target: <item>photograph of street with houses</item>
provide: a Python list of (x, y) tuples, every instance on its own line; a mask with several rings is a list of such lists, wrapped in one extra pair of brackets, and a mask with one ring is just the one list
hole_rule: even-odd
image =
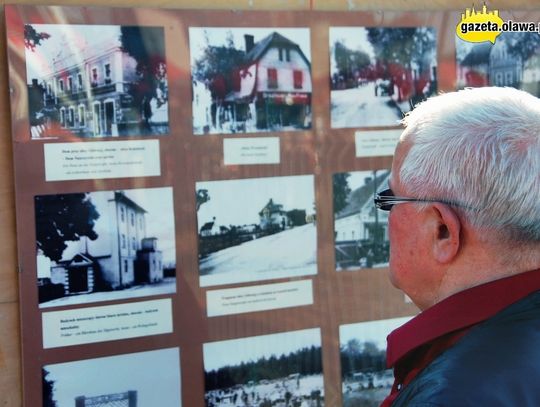
[(526, 91), (537, 97), (540, 97), (540, 36), (525, 32), (503, 32), (497, 36), (495, 44), (488, 42), (476, 43), (466, 42), (456, 37), (456, 45), (457, 79), (456, 88), (491, 86), (507, 86)]
[(386, 185), (390, 174), (390, 170), (376, 170), (338, 173), (333, 175), (333, 201), (336, 271), (366, 268), (385, 267), (389, 264), (388, 212), (377, 210), (373, 201), (374, 195)]
[(199, 270), (201, 287), (317, 274), (316, 254), (317, 250), (314, 180), (312, 175), (196, 182), (197, 215), (199, 246)]
[(43, 407), (133, 407), (142, 406), (181, 407), (180, 352), (178, 348), (169, 348), (150, 351), (75, 361), (71, 362), (45, 365), (42, 369), (42, 377)]
[(98, 25), (25, 24), (24, 32), (30, 130), (32, 139), (74, 136), (83, 138), (94, 137), (160, 135), (169, 133), (167, 67), (165, 55), (164, 32), (162, 27), (153, 27)]
[(156, 295), (176, 292), (176, 255), (172, 187), (156, 188), (35, 196), (37, 282), (40, 308)]
[(320, 328), (309, 329), (252, 337), (203, 344), (205, 387), (205, 407), (233, 407), (237, 406), (256, 407), (325, 407)]
[(331, 106), (331, 128), (340, 128), (382, 126), (395, 126), (411, 108), (419, 102), (436, 93), (437, 89), (437, 36), (435, 28), (427, 27), (330, 27), (330, 64)]
[(312, 97), (310, 31), (306, 28), (217, 28), (189, 27), (189, 35), (192, 89), (193, 121), (193, 134), (225, 134), (298, 130), (311, 128), (312, 117), (311, 104)]

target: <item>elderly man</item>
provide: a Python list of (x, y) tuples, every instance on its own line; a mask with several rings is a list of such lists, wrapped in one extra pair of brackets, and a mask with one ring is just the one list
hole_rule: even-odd
[(382, 406), (540, 406), (540, 100), (517, 89), (492, 87), (465, 90), (434, 97), (416, 107), (404, 120), (405, 128), (396, 150), (388, 189), (379, 193), (374, 200), (377, 208), (389, 211), (390, 259), (390, 277), (393, 284), (405, 292), (423, 312), (388, 336), (387, 363), (394, 368), (395, 381), (391, 393)]

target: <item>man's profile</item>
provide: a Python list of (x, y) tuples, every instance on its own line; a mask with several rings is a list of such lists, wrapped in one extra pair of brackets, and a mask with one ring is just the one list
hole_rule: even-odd
[(540, 406), (540, 100), (525, 92), (510, 88), (485, 87), (438, 95), (420, 104), (403, 119), (405, 128), (396, 149), (388, 188), (375, 196), (375, 204), (380, 209), (389, 211), (390, 278), (393, 285), (405, 292), (423, 312), (388, 336), (387, 363), (394, 368), (395, 384), (382, 406)]

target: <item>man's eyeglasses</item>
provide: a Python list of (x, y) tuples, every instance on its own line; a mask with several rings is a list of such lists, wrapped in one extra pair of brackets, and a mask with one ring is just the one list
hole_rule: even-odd
[(374, 198), (374, 203), (376, 208), (386, 211), (390, 211), (394, 205), (402, 203), (411, 202), (437, 202), (468, 209), (471, 209), (466, 206), (462, 204), (450, 201), (443, 200), (437, 199), (422, 199), (405, 197), (401, 197), (395, 196), (392, 190), (388, 188), (377, 193)]

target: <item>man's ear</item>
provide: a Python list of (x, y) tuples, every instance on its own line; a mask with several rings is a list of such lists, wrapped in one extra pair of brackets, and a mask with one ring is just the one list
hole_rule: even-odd
[(440, 263), (446, 264), (454, 260), (458, 253), (463, 242), (461, 240), (461, 222), (455, 211), (447, 205), (440, 203), (433, 203), (431, 206), (432, 210), (431, 215), (433, 218), (431, 223), (433, 228), (432, 232), (433, 240), (432, 247), (434, 259)]

